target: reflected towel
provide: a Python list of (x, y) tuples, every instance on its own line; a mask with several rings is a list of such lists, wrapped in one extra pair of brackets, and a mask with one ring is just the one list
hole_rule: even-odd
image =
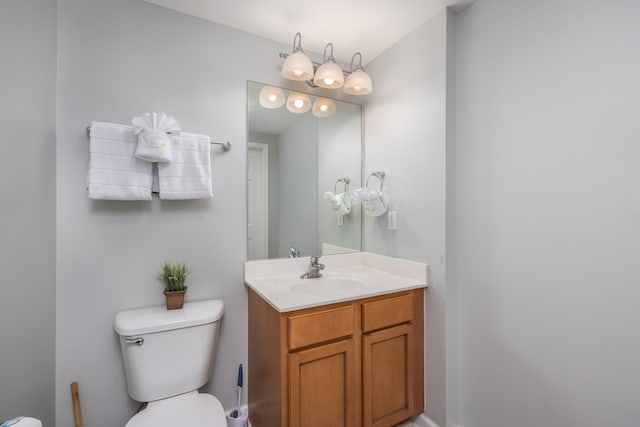
[(324, 193), (324, 198), (329, 199), (332, 209), (337, 212), (335, 213), (339, 216), (345, 215), (351, 213), (351, 203), (349, 195), (345, 193), (341, 193), (335, 194), (329, 191)]

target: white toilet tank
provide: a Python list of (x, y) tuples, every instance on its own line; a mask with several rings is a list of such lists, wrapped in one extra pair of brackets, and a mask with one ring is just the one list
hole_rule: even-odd
[(202, 301), (185, 303), (182, 309), (168, 311), (164, 305), (121, 312), (115, 317), (115, 330), (119, 335), (129, 393), (132, 398), (141, 402), (149, 402), (196, 390), (208, 382), (212, 376), (214, 355), (216, 350), (219, 324), (223, 313), (223, 302), (219, 300)]

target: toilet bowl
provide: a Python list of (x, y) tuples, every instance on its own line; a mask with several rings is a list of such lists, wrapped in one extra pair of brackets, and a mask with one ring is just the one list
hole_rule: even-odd
[(219, 299), (185, 303), (181, 310), (167, 310), (165, 305), (121, 312), (116, 315), (114, 328), (119, 336), (129, 395), (135, 400), (148, 403), (146, 408), (135, 415), (128, 422), (125, 427), (173, 427), (177, 425), (193, 427), (226, 427), (226, 417), (221, 403), (212, 395), (198, 392), (212, 377), (214, 356), (217, 346), (218, 330), (223, 311), (223, 303)]
[(204, 427), (226, 427), (226, 421), (223, 407), (215, 397), (209, 394), (201, 393), (195, 391), (178, 396), (151, 402), (147, 406), (147, 408), (137, 414), (129, 420), (125, 427), (151, 427), (168, 425), (175, 426)]

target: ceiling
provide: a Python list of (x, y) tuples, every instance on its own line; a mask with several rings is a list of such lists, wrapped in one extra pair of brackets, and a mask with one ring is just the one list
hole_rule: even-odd
[(324, 0), (320, 1), (298, 0), (142, 0), (158, 5), (283, 43), (292, 45), (295, 32), (302, 32), (302, 47), (307, 51), (321, 54), (327, 42), (333, 43), (335, 58), (349, 63), (353, 54), (357, 51), (361, 52), (365, 64), (403, 38), (445, 7), (450, 7), (457, 12), (470, 4), (475, 0)]

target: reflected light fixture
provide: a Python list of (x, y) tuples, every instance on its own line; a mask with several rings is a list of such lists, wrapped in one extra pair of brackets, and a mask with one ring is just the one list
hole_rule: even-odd
[(334, 101), (330, 99), (326, 98), (322, 98), (318, 97), (314, 102), (312, 111), (313, 115), (319, 118), (324, 118), (332, 116), (336, 111), (336, 105)]
[(304, 52), (301, 45), (301, 33), (298, 32), (294, 37), (293, 48), (293, 53), (287, 56), (283, 65), (281, 74), (284, 77), (291, 80), (300, 81), (307, 81), (312, 79), (314, 74), (314, 69), (311, 61)]
[(309, 95), (302, 93), (296, 92), (292, 92), (289, 96), (286, 104), (287, 110), (293, 113), (304, 113), (308, 111), (311, 107), (311, 100)]
[[(344, 82), (344, 75), (342, 69), (337, 65), (333, 56), (333, 43), (328, 43), (325, 47), (323, 54), (323, 63), (316, 71), (313, 81), (316, 85), (325, 88), (339, 88), (343, 86)], [(326, 55), (329, 46), (331, 49), (328, 59)]]
[[(372, 84), (371, 79), (362, 66), (362, 56), (360, 52), (356, 52), (351, 59), (350, 72), (344, 84), (343, 91), (348, 94), (355, 95), (366, 95), (372, 92)], [(354, 71), (353, 69), (353, 63), (356, 56), (359, 56), (359, 62)]]
[(273, 109), (281, 107), (285, 102), (286, 98), (284, 92), (281, 88), (272, 86), (264, 86), (261, 90), (259, 96), (259, 102), (262, 107), (269, 109)]

